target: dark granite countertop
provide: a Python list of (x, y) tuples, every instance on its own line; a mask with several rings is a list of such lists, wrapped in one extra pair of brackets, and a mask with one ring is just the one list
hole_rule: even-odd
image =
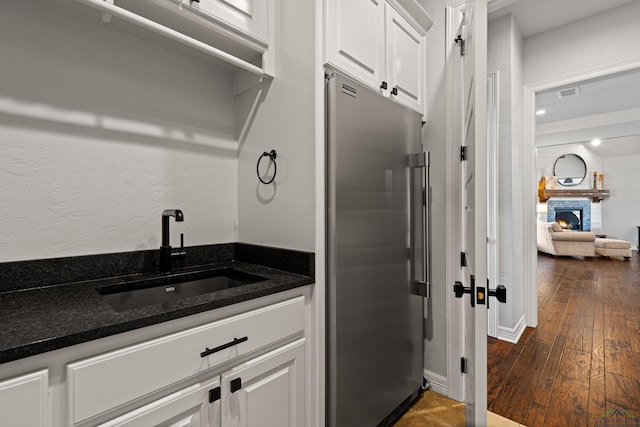
[[(312, 254), (295, 252), (293, 268), (286, 268), (293, 263), (281, 261), (286, 251), (240, 244), (227, 244), (235, 245), (228, 254), (212, 263), (181, 267), (181, 272), (232, 267), (239, 271), (263, 277), (267, 280), (149, 306), (117, 312), (97, 290), (98, 287), (120, 283), (126, 280), (158, 276), (155, 272), (140, 272), (130, 275), (95, 279), (76, 282), (8, 290), (0, 293), (0, 353), (0, 363), (3, 363), (175, 319), (314, 283)], [(0, 279), (6, 271), (15, 272), (15, 265), (13, 269), (0, 267)], [(273, 266), (295, 271), (285, 271)]]

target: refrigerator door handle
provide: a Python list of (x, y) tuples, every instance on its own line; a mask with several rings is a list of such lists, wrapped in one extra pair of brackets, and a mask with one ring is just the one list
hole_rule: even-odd
[[(410, 221), (411, 227), (410, 234), (411, 238), (410, 247), (411, 289), (412, 293), (423, 297), (430, 298), (431, 278), (431, 229), (430, 225), (431, 215), (431, 192), (429, 174), (430, 159), (429, 152), (421, 152), (410, 155)], [(421, 229), (419, 232), (421, 244), (421, 260), (420, 264), (422, 268), (420, 272), (416, 272), (416, 238), (417, 236), (415, 228), (417, 224), (416, 217), (416, 210), (420, 211), (420, 220), (419, 225)], [(417, 186), (414, 175), (414, 169), (421, 169), (421, 176), (419, 188), (414, 188)], [(415, 280), (414, 277), (416, 276), (422, 276)], [(416, 196), (419, 190), (420, 196)]]

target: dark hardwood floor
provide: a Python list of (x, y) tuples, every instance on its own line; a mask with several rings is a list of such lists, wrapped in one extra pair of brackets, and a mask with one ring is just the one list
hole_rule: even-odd
[[(539, 255), (537, 272), (539, 321), (537, 329), (527, 328), (517, 345), (490, 338), (488, 344), (488, 410), (530, 427), (621, 425), (640, 425), (640, 256), (634, 251), (630, 261), (624, 261), (620, 258), (589, 258), (585, 259)], [(607, 414), (607, 422), (601, 418)]]

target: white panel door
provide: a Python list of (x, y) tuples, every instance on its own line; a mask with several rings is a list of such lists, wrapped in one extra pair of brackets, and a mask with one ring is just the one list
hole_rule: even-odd
[(387, 4), (386, 11), (387, 77), (391, 97), (417, 112), (425, 115), (424, 101), (425, 97), (426, 63), (426, 37), (418, 31), (395, 10)]
[(253, 36), (267, 45), (269, 38), (269, 14), (270, 0), (199, 0), (199, 2), (193, 2), (192, 5), (208, 15), (226, 23), (248, 35)]
[(48, 388), (48, 370), (43, 370), (34, 373), (0, 382), (0, 425), (15, 427), (42, 427), (49, 426), (50, 415), (49, 411)]
[(462, 36), (464, 40), (463, 73), (463, 111), (461, 115), (464, 121), (463, 143), (467, 151), (467, 159), (463, 163), (463, 177), (462, 182), (463, 206), (462, 243), (467, 262), (464, 271), (464, 284), (470, 291), (471, 304), (465, 304), (465, 350), (467, 361), (467, 370), (465, 378), (466, 426), (486, 426), (487, 408), (487, 287), (487, 156), (486, 111), (487, 3), (481, 0), (466, 0)]
[(267, 426), (290, 427), (305, 426), (304, 408), (305, 404), (304, 381), (304, 356), (305, 340), (301, 339), (235, 367), (222, 375), (222, 401), (221, 418), (224, 427), (263, 427)]
[(204, 383), (191, 386), (102, 424), (98, 427), (147, 427), (151, 426), (160, 427), (220, 427), (220, 387), (219, 376)]
[(326, 44), (325, 61), (350, 75), (354, 78), (378, 90), (384, 77), (385, 68), (384, 21), (384, 0), (328, 0), (326, 4)]

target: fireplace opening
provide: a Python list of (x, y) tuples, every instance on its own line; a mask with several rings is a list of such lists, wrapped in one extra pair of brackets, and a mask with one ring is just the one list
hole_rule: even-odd
[(567, 208), (569, 209), (557, 208), (555, 210), (555, 221), (560, 224), (563, 228), (568, 229), (575, 231), (583, 231), (583, 210), (581, 209)]

